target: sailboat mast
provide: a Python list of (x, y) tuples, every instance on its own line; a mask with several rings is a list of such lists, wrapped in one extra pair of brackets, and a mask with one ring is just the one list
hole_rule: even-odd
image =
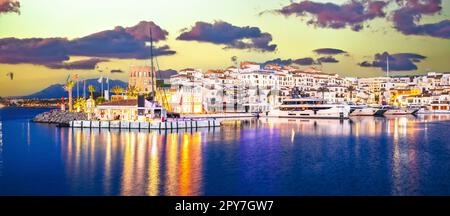
[(389, 79), (389, 56), (385, 57), (387, 58), (387, 76)]
[(151, 27), (149, 27), (150, 41), (150, 51), (151, 67), (151, 81), (152, 85), (151, 92), (151, 96), (152, 102), (154, 101), (155, 93), (154, 84), (155, 86), (154, 79), (154, 70), (153, 53), (153, 43)]

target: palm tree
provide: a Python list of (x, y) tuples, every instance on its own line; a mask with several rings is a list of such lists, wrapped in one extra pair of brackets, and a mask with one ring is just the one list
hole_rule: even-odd
[(353, 91), (355, 91), (356, 90), (354, 86), (352, 85), (351, 85), (347, 87), (347, 91), (348, 91), (350, 95), (349, 94), (350, 98), (350, 101), (352, 101), (353, 95)]
[(127, 90), (127, 96), (132, 97), (137, 97), (137, 96), (139, 92), (138, 88), (135, 86), (129, 86)]
[(74, 108), (75, 108), (77, 112), (79, 112), (83, 111), (86, 105), (86, 101), (85, 98), (82, 97), (75, 100)]
[(124, 89), (122, 87), (118, 86), (114, 86), (111, 91), (115, 93), (115, 95), (119, 95), (120, 93), (124, 92)]
[(320, 92), (321, 92), (322, 98), (323, 101), (324, 99), (324, 92), (328, 92), (330, 90), (328, 88), (324, 87), (319, 87), (317, 91)]
[(88, 88), (89, 93), (90, 91), (90, 97), (93, 98), (93, 94), (95, 91), (95, 87), (93, 85), (89, 85)]
[(75, 82), (71, 80), (68, 80), (66, 84), (64, 88), (66, 88), (64, 89), (68, 92), (69, 104), (69, 111), (72, 112), (73, 103), (72, 92)]

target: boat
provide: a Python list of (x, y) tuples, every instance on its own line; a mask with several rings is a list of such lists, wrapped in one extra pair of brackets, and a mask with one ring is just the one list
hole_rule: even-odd
[(350, 116), (381, 116), (388, 110), (381, 108), (371, 107), (366, 105), (350, 105)]
[(448, 102), (438, 102), (434, 101), (427, 106), (422, 106), (418, 112), (418, 114), (450, 114), (450, 103)]
[(344, 119), (349, 117), (350, 110), (350, 106), (346, 104), (329, 104), (325, 101), (320, 99), (314, 98), (293, 98), (289, 99), (283, 99), (282, 104), (270, 111), (266, 112), (266, 114), (261, 116), (285, 118), (317, 118), (340, 119)]
[(0, 109), (5, 107), (6, 106), (0, 103)]
[(414, 108), (396, 108), (388, 106), (385, 106), (381, 108), (383, 108), (387, 110), (384, 114), (385, 115), (415, 115), (419, 110), (420, 109)]

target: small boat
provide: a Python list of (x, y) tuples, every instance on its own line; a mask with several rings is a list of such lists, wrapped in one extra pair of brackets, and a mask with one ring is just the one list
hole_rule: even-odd
[(262, 115), (262, 116), (284, 118), (316, 118), (339, 119), (344, 119), (349, 117), (350, 110), (350, 106), (346, 104), (327, 104), (324, 100), (313, 98), (293, 98), (289, 99), (285, 99), (280, 106)]
[(416, 114), (419, 110), (420, 109), (412, 108), (396, 108), (388, 106), (386, 106), (381, 108), (385, 108), (387, 111), (383, 114), (386, 115), (412, 115)]

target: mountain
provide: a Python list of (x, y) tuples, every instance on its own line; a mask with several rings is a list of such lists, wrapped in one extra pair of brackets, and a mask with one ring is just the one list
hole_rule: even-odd
[[(54, 84), (42, 90), (37, 92), (30, 95), (20, 97), (20, 98), (29, 99), (43, 99), (56, 98), (67, 97), (67, 93), (64, 89), (64, 85), (62, 84)], [(88, 79), (90, 80), (86, 80), (86, 95), (89, 95), (88, 88), (89, 85), (93, 85), (95, 87), (96, 91), (96, 92), (100, 92), (101, 88), (101, 83), (97, 83), (97, 79)], [(126, 82), (119, 80), (109, 80), (110, 89), (111, 89), (115, 86), (119, 86), (125, 89), (126, 89), (128, 85)], [(83, 93), (83, 83), (79, 81), (79, 94), (82, 95)], [(73, 96), (76, 97), (77, 91), (77, 89), (76, 84), (73, 89)], [(106, 91), (107, 87), (106, 80), (103, 82), (104, 88)]]
[(169, 70), (161, 70), (157, 71), (156, 75), (156, 79), (168, 79), (171, 78), (169, 77), (178, 73), (177, 71), (172, 69), (167, 69)]

